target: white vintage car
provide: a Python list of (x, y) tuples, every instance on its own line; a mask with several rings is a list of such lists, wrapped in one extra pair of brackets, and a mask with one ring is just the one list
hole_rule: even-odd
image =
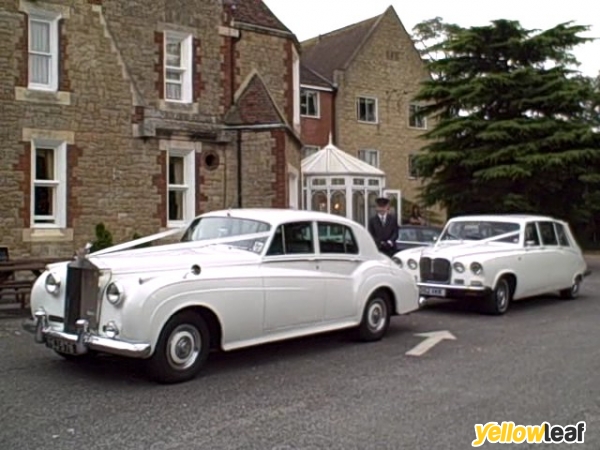
[(196, 218), (184, 232), (181, 242), (136, 249), (132, 247), (166, 237), (177, 230), (147, 237), (90, 254), (80, 253), (74, 261), (50, 265), (34, 284), (31, 297), (32, 318), (23, 327), (35, 334), (35, 340), (46, 345), (64, 357), (76, 360), (99, 352), (146, 359), (153, 378), (164, 383), (185, 381), (195, 376), (206, 361), (210, 349), (229, 350), (344, 328), (356, 328), (358, 337), (365, 341), (380, 340), (387, 331), (391, 315), (407, 314), (418, 309), (418, 291), (411, 277), (387, 257), (380, 254), (365, 228), (351, 220), (323, 213), (282, 209), (239, 209), (207, 213)]
[(589, 272), (581, 251), (566, 222), (547, 217), (527, 215), (489, 215), (484, 216), (465, 216), (452, 219), (448, 222), (434, 246), (409, 249), (395, 254), (393, 260), (415, 279), (419, 288), (421, 307), (431, 298), (479, 298), (486, 313), (498, 315), (504, 314), (509, 308), (511, 301), (557, 291), (565, 300), (577, 297), (583, 279)]

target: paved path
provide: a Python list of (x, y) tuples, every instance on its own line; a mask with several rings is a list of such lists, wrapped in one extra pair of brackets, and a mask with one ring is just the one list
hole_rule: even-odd
[[(388, 337), (380, 343), (358, 344), (339, 333), (211, 357), (206, 374), (190, 383), (164, 387), (147, 382), (136, 364), (108, 358), (88, 366), (69, 363), (32, 342), (15, 320), (0, 320), (0, 450), (251, 450), (460, 450), (471, 448), (475, 423), (513, 421), (519, 424), (538, 424), (544, 421), (565, 424), (587, 421), (586, 443), (572, 448), (600, 449), (600, 275), (592, 275), (586, 282), (581, 298), (571, 302), (550, 298), (520, 302), (504, 317), (484, 317), (457, 305), (441, 305), (394, 321)], [(448, 330), (458, 339), (441, 343), (421, 357), (404, 355), (422, 340), (415, 333)], [(564, 449), (567, 445), (523, 445), (497, 447)]]

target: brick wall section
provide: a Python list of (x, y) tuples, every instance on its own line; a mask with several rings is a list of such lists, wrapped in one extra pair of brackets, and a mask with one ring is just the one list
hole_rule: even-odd
[(241, 38), (236, 44), (236, 48), (239, 53), (237, 57), (237, 68), (239, 68), (239, 73), (236, 77), (236, 81), (238, 86), (244, 81), (253, 69), (257, 69), (279, 108), (287, 115), (287, 85), (285, 80), (282, 75), (285, 75), (287, 70), (287, 57), (285, 49), (284, 40), (280, 37), (257, 33), (244, 30)]
[(161, 227), (166, 227), (167, 223), (167, 179), (168, 175), (167, 170), (167, 151), (159, 151), (157, 156), (156, 163), (158, 167), (158, 171), (152, 176), (152, 183), (156, 191), (159, 195), (159, 199), (156, 205), (156, 209), (153, 217), (160, 222)]
[[(221, 145), (210, 143), (203, 143), (202, 148), (202, 152), (199, 156), (200, 165), (200, 170), (197, 193), (198, 213), (207, 212), (211, 210), (227, 208), (233, 204), (238, 205), (234, 202), (236, 191), (236, 169), (235, 152), (233, 144), (227, 147)], [(218, 155), (220, 162), (219, 167), (213, 170), (209, 170), (205, 167), (204, 160), (205, 155), (213, 152)], [(236, 134), (232, 133), (232, 139)]]
[(141, 123), (144, 119), (145, 111), (144, 107), (140, 106), (134, 106), (131, 121), (133, 124), (137, 124)]
[(29, 33), (28, 24), (28, 14), (21, 14), (21, 25), (20, 23), (21, 33), (17, 41), (16, 48), (13, 50), (16, 57), (18, 68), (15, 79), (15, 85), (21, 87), (26, 87), (28, 84), (28, 58), (29, 60), (28, 51), (28, 37)]
[(65, 19), (60, 20), (58, 25), (59, 31), (59, 91), (63, 91), (67, 92), (71, 90), (69, 74), (68, 68), (69, 64), (68, 53), (68, 31), (65, 26)]
[(272, 188), (274, 195), (271, 206), (277, 208), (284, 208), (288, 206), (287, 183), (286, 141), (286, 130), (274, 130), (270, 132), (274, 141), (272, 145), (272, 161), (271, 159), (272, 168), (271, 169), (275, 175), (275, 180), (273, 181)]
[(329, 133), (334, 134), (334, 93), (325, 91), (316, 91), (319, 93), (320, 113), (320, 118), (305, 117), (301, 117), (301, 132), (302, 140), (305, 145), (310, 145), (322, 147), (328, 144), (329, 137)]
[(72, 228), (76, 226), (76, 218), (81, 215), (81, 210), (76, 193), (82, 185), (82, 177), (77, 168), (79, 159), (82, 155), (82, 151), (75, 145), (67, 145), (67, 196), (68, 201), (67, 216), (67, 227)]
[(203, 172), (204, 158), (204, 153), (195, 153), (195, 171), (197, 179), (195, 189), (195, 200), (196, 198), (195, 213), (196, 215), (200, 214), (205, 211), (203, 208), (208, 200), (207, 196), (204, 192), (203, 188), (205, 184), (205, 176)]
[(21, 177), (19, 184), (19, 189), (22, 194), (22, 199), (21, 206), (18, 213), (19, 217), (25, 226), (29, 226), (31, 219), (31, 162), (32, 164), (31, 157), (32, 146), (30, 142), (22, 143), (22, 149), (19, 155), (16, 163), (13, 167), (14, 173), (19, 174)]
[(164, 91), (165, 89), (164, 82), (165, 84), (164, 75), (164, 33), (160, 32), (155, 32), (154, 37), (154, 41), (156, 45), (156, 49), (155, 64), (154, 70), (156, 75), (156, 83), (155, 88), (159, 99), (164, 99), (165, 95)]
[(232, 89), (233, 85), (232, 83), (233, 73), (231, 53), (233, 45), (233, 38), (223, 35), (220, 49), (221, 55), (222, 93), (220, 102), (221, 108), (221, 113), (224, 114), (228, 111), (231, 106), (233, 95)]
[(292, 48), (293, 44), (291, 40), (285, 40), (283, 43), (283, 47), (285, 66), (283, 72), (283, 85), (285, 89), (285, 100), (284, 107), (285, 115), (290, 125), (293, 125), (293, 97), (294, 93), (293, 88), (293, 50)]
[(202, 80), (202, 52), (201, 41), (196, 38), (193, 41), (193, 51), (195, 62), (193, 69), (193, 101), (196, 102), (201, 96), (204, 89), (204, 84)]
[[(339, 133), (339, 147), (356, 157), (359, 149), (376, 149), (380, 151), (380, 167), (384, 169), (387, 175), (387, 187), (391, 189), (400, 189), (404, 198), (414, 202), (417, 198), (422, 181), (409, 179), (408, 156), (424, 146), (425, 142), (420, 138), (422, 131), (409, 128), (408, 123), (410, 99), (418, 92), (421, 80), (427, 77), (426, 69), (413, 45), (409, 36), (398, 23), (393, 13), (389, 12), (384, 15), (379, 26), (339, 82), (336, 104), (336, 117)], [(364, 124), (356, 121), (356, 98), (360, 95), (378, 97), (379, 124)], [(399, 60), (387, 60), (386, 51), (394, 51), (400, 54)]]

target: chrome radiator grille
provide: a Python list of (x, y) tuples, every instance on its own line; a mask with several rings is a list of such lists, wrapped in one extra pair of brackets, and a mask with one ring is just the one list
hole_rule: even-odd
[(72, 333), (76, 332), (76, 324), (77, 320), (82, 319), (88, 320), (90, 330), (97, 330), (100, 310), (99, 293), (99, 282), (100, 272), (98, 268), (88, 260), (78, 258), (70, 263), (67, 268), (65, 300), (64, 331)]
[(447, 283), (450, 281), (451, 273), (451, 264), (447, 259), (437, 258), (434, 259), (426, 257), (420, 259), (419, 265), (421, 282), (426, 282)]

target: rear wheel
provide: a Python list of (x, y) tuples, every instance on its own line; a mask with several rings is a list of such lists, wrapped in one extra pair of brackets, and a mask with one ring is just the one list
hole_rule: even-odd
[(575, 299), (579, 296), (580, 289), (581, 285), (581, 277), (577, 277), (571, 287), (567, 289), (561, 290), (559, 294), (562, 299), (570, 300)]
[(485, 300), (484, 305), (484, 313), (492, 315), (503, 315), (508, 311), (512, 298), (512, 292), (510, 283), (507, 278), (503, 277), (498, 281), (496, 286), (490, 294)]
[(368, 300), (364, 310), (362, 320), (358, 330), (358, 336), (360, 340), (367, 342), (381, 340), (386, 333), (389, 327), (391, 314), (391, 303), (389, 297), (382, 291), (376, 291)]
[(210, 348), (210, 340), (209, 329), (204, 318), (200, 315), (191, 311), (186, 311), (173, 316), (164, 327), (160, 335), (153, 355), (148, 361), (150, 376), (157, 382), (167, 384), (188, 381), (196, 376), (207, 360)]

